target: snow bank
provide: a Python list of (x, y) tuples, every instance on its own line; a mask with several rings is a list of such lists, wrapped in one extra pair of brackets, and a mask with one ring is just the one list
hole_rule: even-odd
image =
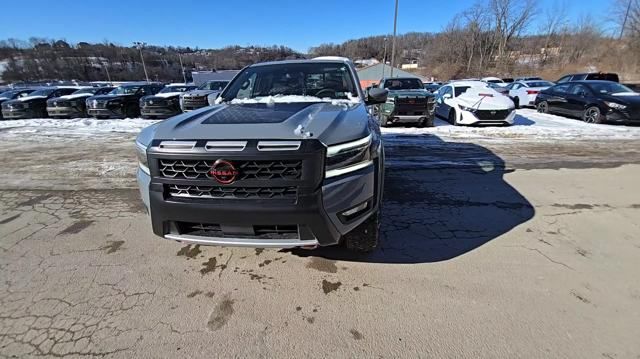
[[(386, 139), (402, 141), (402, 136), (421, 135), (434, 135), (445, 139), (483, 139), (505, 142), (523, 140), (534, 141), (577, 140), (591, 140), (640, 139), (640, 127), (616, 125), (588, 124), (578, 120), (552, 115), (538, 113), (534, 110), (526, 109), (518, 109), (514, 125), (507, 127), (473, 127), (453, 126), (442, 120), (436, 119), (436, 127), (431, 128), (393, 127), (382, 128)], [(111, 133), (127, 133), (136, 134), (143, 128), (159, 121), (156, 120), (130, 119), (99, 120), (84, 118), (75, 119), (46, 119), (12, 120), (0, 121), (0, 137), (24, 137), (33, 135), (48, 136), (92, 136)]]
[(67, 119), (55, 119), (48, 118), (44, 119), (10, 120), (0, 121), (0, 133), (7, 135), (16, 135), (32, 133), (57, 135), (59, 134), (92, 135), (104, 133), (138, 133), (142, 129), (158, 121), (154, 120), (133, 119), (101, 120), (85, 118)]

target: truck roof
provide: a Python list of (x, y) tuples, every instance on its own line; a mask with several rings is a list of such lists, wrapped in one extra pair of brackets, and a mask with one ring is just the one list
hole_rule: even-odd
[(253, 64), (249, 67), (265, 66), (274, 65), (291, 64), (312, 63), (322, 62), (327, 63), (337, 63), (352, 64), (348, 58), (341, 57), (327, 56), (325, 57), (319, 57), (312, 59), (303, 59), (289, 60), (271, 61)]

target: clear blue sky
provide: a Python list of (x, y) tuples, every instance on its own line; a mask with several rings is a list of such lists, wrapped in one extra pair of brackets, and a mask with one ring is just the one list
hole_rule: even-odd
[[(36, 0), (11, 0), (2, 2), (2, 10), (0, 14), (0, 39), (12, 38), (27, 39), (31, 37), (62, 38), (74, 43), (79, 41), (98, 42), (106, 40), (123, 45), (128, 45), (133, 41), (144, 41), (150, 44), (216, 48), (228, 45), (284, 45), (305, 53), (308, 48), (326, 42), (338, 43), (350, 39), (393, 32), (393, 0), (246, 0), (227, 1), (199, 0), (151, 0), (85, 0), (81, 1), (59, 0), (54, 1)], [(476, 0), (400, 0), (398, 23), (398, 33), (414, 31), (439, 31), (457, 13), (473, 4)], [(606, 12), (611, 0), (538, 0), (541, 10), (558, 2), (565, 2), (571, 20), (590, 13), (597, 17)]]

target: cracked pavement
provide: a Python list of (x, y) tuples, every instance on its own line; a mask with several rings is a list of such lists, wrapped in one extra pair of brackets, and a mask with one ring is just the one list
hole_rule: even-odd
[[(33, 151), (42, 139), (24, 139), (26, 151), (15, 157), (4, 151), (2, 179), (12, 178), (0, 187), (0, 357), (95, 357), (118, 358), (145, 357), (415, 357), (640, 358), (640, 208), (638, 143), (540, 143), (521, 141), (510, 144), (452, 142), (432, 136), (389, 136), (386, 142), (387, 162), (381, 248), (369, 256), (355, 255), (334, 247), (311, 251), (222, 248), (180, 244), (154, 237), (134, 185), (131, 134), (118, 135), (75, 139), (72, 146), (53, 137), (48, 151)], [(68, 174), (64, 166), (78, 160), (85, 166), (99, 166), (114, 159), (125, 164), (122, 170), (104, 172), (89, 168)], [(19, 152), (19, 139), (5, 138), (0, 148)], [(624, 153), (615, 153), (611, 148), (626, 148)], [(107, 151), (96, 151), (107, 143)]]

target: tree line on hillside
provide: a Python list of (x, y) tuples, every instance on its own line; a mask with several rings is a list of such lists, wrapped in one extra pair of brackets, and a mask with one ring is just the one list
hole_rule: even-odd
[[(72, 44), (65, 41), (40, 38), (31, 38), (27, 41), (8, 39), (0, 42), (0, 61), (5, 61), (4, 72), (0, 75), (5, 82), (56, 80), (100, 81), (108, 80), (113, 81), (144, 80), (145, 76), (138, 48), (121, 46), (109, 42), (94, 44), (83, 42)], [(285, 46), (276, 46), (266, 47), (252, 46), (246, 47), (232, 46), (221, 49), (194, 49), (187, 47), (175, 47), (145, 46), (142, 50), (145, 64), (150, 80), (167, 81), (183, 81), (183, 66), (189, 82), (191, 70), (212, 70), (239, 69), (252, 63), (291, 58), (298, 58), (302, 55)]]
[[(432, 76), (442, 79), (472, 77), (491, 75), (509, 76), (538, 74), (553, 79), (566, 72), (599, 70), (620, 72), (631, 81), (640, 81), (636, 74), (640, 73), (640, 0), (611, 0), (610, 12), (605, 19), (599, 14), (583, 15), (576, 21), (569, 21), (568, 11), (561, 1), (542, 9), (538, 0), (491, 0), (479, 1), (468, 9), (456, 15), (440, 33), (407, 33), (396, 38), (395, 66), (412, 61), (421, 64), (420, 72), (426, 76)], [(371, 58), (391, 60), (391, 36), (374, 36), (361, 39), (347, 41), (341, 44), (323, 44), (311, 49), (311, 55), (339, 55), (357, 59)]]

